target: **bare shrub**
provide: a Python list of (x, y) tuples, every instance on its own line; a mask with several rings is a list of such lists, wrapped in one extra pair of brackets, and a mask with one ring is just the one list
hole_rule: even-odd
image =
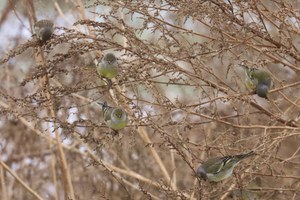
[[(241, 198), (232, 196), (232, 191), (247, 188), (259, 199), (299, 199), (300, 173), (299, 160), (300, 60), (300, 19), (298, 1), (219, 1), (215, 0), (199, 1), (75, 1), (8, 1), (1, 15), (1, 84), (0, 92), (1, 118), (0, 134), (1, 161), (0, 165), (1, 199), (214, 199)], [(245, 153), (254, 150), (257, 155), (241, 162), (235, 169), (233, 177), (217, 184), (203, 181), (196, 177), (195, 170), (201, 162), (209, 157)], [(266, 100), (248, 92), (243, 83), (245, 76), (243, 69), (238, 65), (242, 63), (265, 70), (272, 74), (274, 85)], [(130, 116), (130, 124), (116, 134), (104, 124), (101, 109), (94, 103), (107, 101), (109, 105), (123, 107)], [(120, 68), (119, 74), (110, 87), (102, 82), (91, 62), (93, 58), (100, 59), (104, 52), (113, 52), (117, 55)], [(35, 20), (47, 17), (55, 22), (54, 36), (44, 44), (28, 34)], [(256, 187), (249, 188), (254, 181)]]

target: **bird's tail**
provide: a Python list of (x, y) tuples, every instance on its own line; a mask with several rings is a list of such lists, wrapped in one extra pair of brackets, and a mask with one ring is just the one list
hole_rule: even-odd
[(249, 77), (251, 77), (251, 71), (254, 69), (252, 68), (251, 68), (243, 64), (239, 64), (245, 71), (246, 75)]
[(96, 103), (99, 104), (101, 107), (102, 105), (102, 110), (104, 111), (108, 109), (109, 108), (111, 107), (109, 106), (108, 106), (106, 101), (102, 102), (104, 103), (98, 102)]
[(254, 151), (250, 151), (249, 153), (236, 155), (235, 157), (241, 160), (248, 157), (255, 155)]
[(246, 70), (247, 70), (251, 69), (247, 66), (243, 64), (238, 64)]

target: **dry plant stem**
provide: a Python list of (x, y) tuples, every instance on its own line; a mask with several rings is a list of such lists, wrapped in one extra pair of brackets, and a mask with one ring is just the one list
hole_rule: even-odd
[(42, 200), (42, 197), (40, 196), (33, 190), (28, 186), (26, 184), (20, 177), (16, 174), (2, 161), (0, 161), (1, 166), (13, 176), (17, 182), (21, 184), (23, 188), (33, 195), (36, 199)]
[(230, 122), (219, 119), (206, 115), (200, 113), (192, 112), (191, 112), (187, 110), (183, 110), (191, 114), (196, 115), (204, 118), (220, 122), (227, 125), (238, 128), (251, 129), (255, 128), (266, 129), (279, 129), (296, 130), (300, 130), (300, 127), (281, 126), (273, 126), (255, 125), (241, 125), (230, 123)]
[[(153, 147), (149, 147), (152, 154), (154, 158), (158, 164), (166, 180), (171, 186), (172, 190), (176, 190), (176, 185), (172, 180), (166, 169), (166, 168), (161, 159), (156, 151)], [(150, 138), (149, 138), (148, 134), (144, 128), (145, 127), (139, 127), (138, 130), (138, 132), (141, 137), (146, 144), (150, 144), (151, 142)], [(118, 85), (116, 85), (116, 89), (119, 94), (123, 94), (118, 96), (122, 97), (126, 95), (124, 93)], [(109, 90), (111, 96), (116, 103), (118, 102), (118, 100), (112, 89)], [(122, 43), (123, 48), (126, 48), (127, 46), (127, 40), (124, 36), (123, 45)], [(126, 108), (127, 111), (130, 115), (130, 110), (126, 104), (124, 104), (123, 107)], [(121, 24), (121, 29), (124, 30), (124, 26), (122, 25)], [(111, 83), (115, 83), (116, 82), (114, 78)], [(123, 101), (121, 102), (126, 102), (126, 101), (123, 97), (122, 99)], [(122, 12), (120, 17), (123, 18)], [(79, 1), (81, 0), (77, 0)]]
[(190, 200), (195, 198), (194, 197), (194, 196), (196, 189), (198, 181), (198, 180), (195, 176), (193, 186), (193, 190), (190, 196)]
[[(156, 161), (160, 168), (166, 180), (170, 185), (173, 190), (175, 190), (176, 186), (172, 180), (166, 168), (157, 152), (154, 148), (150, 146), (150, 151), (152, 155)], [(140, 126), (139, 126), (137, 130), (140, 136), (143, 140), (145, 144), (150, 144), (152, 143), (149, 137), (147, 132), (144, 127)], [(114, 100), (117, 101), (117, 99), (114, 94), (113, 90), (111, 88), (110, 93), (111, 95)], [(123, 94), (119, 86), (116, 86), (116, 90), (117, 90), (119, 94)], [(124, 103), (123, 107), (126, 108), (127, 112), (130, 113), (130, 110), (129, 110), (127, 105), (125, 104)], [(124, 102), (126, 101), (121, 101)]]
[[(58, 150), (61, 161), (61, 167), (64, 180), (66, 180), (69, 192), (70, 191), (71, 199), (75, 200), (75, 197), (71, 180), (71, 175), (70, 177), (69, 171), (67, 167), (67, 163), (64, 154), (60, 141), (60, 137), (55, 123), (54, 124), (55, 132), (57, 143)], [(54, 110), (50, 92), (49, 87), (49, 80), (47, 74), (40, 79), (41, 88), (42, 87), (46, 86), (46, 91), (44, 91), (44, 94), (49, 101), (51, 105), (50, 106), (50, 114), (53, 119), (55, 119), (55, 112)], [(44, 55), (40, 47), (39, 46), (35, 54), (36, 63), (41, 65), (45, 68), (47, 67), (45, 62)], [(33, 3), (27, 2), (27, 4), (29, 9), (30, 6), (31, 10), (28, 9), (28, 14), (30, 15), (31, 19), (30, 21), (31, 23), (36, 21), (35, 11)], [(53, 160), (54, 156), (54, 155), (51, 156), (52, 162), (52, 170), (54, 182), (56, 188), (57, 190), (57, 184), (55, 172), (55, 169), (53, 169), (53, 165), (55, 161)], [(59, 196), (58, 191), (56, 191), (56, 198), (60, 197)], [(66, 198), (68, 193), (66, 189), (65, 194)], [(49, 136), (48, 136), (48, 142), (49, 140)], [(32, 23), (31, 26), (32, 28)]]
[(283, 90), (287, 88), (290, 88), (295, 86), (300, 85), (300, 82), (299, 81), (291, 84), (288, 84), (284, 86), (274, 89), (270, 90), (269, 92), (271, 93)]
[[(157, 18), (153, 16), (148, 15), (148, 17), (149, 17), (153, 20), (162, 25), (167, 25), (178, 30), (181, 30), (197, 36), (212, 40), (216, 40), (216, 39), (211, 37), (204, 34), (193, 32), (195, 31), (188, 30), (182, 27), (178, 26), (175, 25), (161, 19)], [(142, 15), (146, 14), (137, 10), (130, 10), (137, 13), (138, 13)], [(118, 2), (123, 8), (124, 4), (122, 1), (118, 1)], [(127, 7), (127, 9), (131, 9), (129, 8)]]
[[(216, 1), (212, 0), (209, 1), (211, 2), (220, 8), (225, 15), (235, 23), (245, 28), (245, 30), (252, 32), (252, 33), (258, 37), (263, 39), (269, 42), (274, 45), (278, 48), (283, 48), (287, 50), (287, 54), (291, 56), (293, 58), (299, 61), (300, 61), (300, 56), (291, 51), (289, 51), (289, 48), (283, 44), (275, 40), (271, 37), (268, 35), (264, 35), (256, 29), (246, 26), (245, 27), (245, 23), (238, 19), (228, 10), (225, 8), (224, 4), (221, 4)], [(300, 70), (299, 67), (298, 70)]]
[(225, 193), (225, 195), (224, 193), (220, 199), (221, 200), (225, 200), (229, 194), (232, 189), (233, 191), (233, 187), (234, 188), (236, 184), (234, 183), (228, 188), (228, 192)]
[[(167, 182), (171, 184), (172, 189), (176, 188), (176, 186), (172, 180), (165, 167), (161, 159), (155, 149), (151, 147), (149, 147), (152, 155), (158, 164)], [(145, 143), (146, 144), (150, 144), (152, 143), (148, 135), (148, 134), (144, 128), (144, 127), (139, 126), (141, 127), (138, 127), (138, 132), (141, 137)], [(89, 99), (77, 94), (71, 94), (75, 97), (79, 98), (88, 102), (92, 102), (92, 100), (89, 100)], [(113, 98), (116, 99), (112, 90), (110, 90), (110, 92)], [(62, 85), (57, 81), (54, 80), (56, 84), (57, 84), (60, 86)], [(120, 92), (121, 92), (121, 89), (117, 87)], [(124, 108), (129, 106), (125, 105), (124, 104)], [(127, 109), (129, 112), (131, 111), (127, 108)]]
[[(148, 148), (150, 148), (150, 152), (151, 152), (153, 157), (154, 157), (162, 172), (165, 178), (170, 185), (173, 190), (176, 190), (176, 186), (170, 177), (165, 167), (165, 166), (162, 161), (157, 152), (153, 147), (149, 146)], [(144, 127), (139, 126), (141, 127), (138, 127), (138, 132), (140, 136), (146, 144), (150, 144), (152, 143), (147, 133), (144, 128)]]
[[(67, 186), (70, 193), (72, 200), (76, 200), (75, 196), (72, 182), (70, 172), (68, 168), (67, 162), (61, 145), (61, 141), (59, 133), (57, 127), (56, 123), (53, 123), (57, 145), (58, 150), (61, 163), (61, 167), (64, 180), (67, 182)], [(41, 87), (45, 86), (46, 87), (46, 91), (44, 91), (46, 97), (50, 103), (50, 116), (55, 120), (56, 116), (54, 109), (53, 102), (50, 92), (50, 87), (49, 80), (47, 75), (46, 75), (42, 78), (41, 83)], [(43, 65), (43, 67), (47, 67), (44, 58), (43, 53), (39, 47), (36, 56), (37, 63), (39, 63)], [(65, 194), (67, 198), (67, 196), (68, 192), (66, 190)]]
[(108, 170), (113, 170), (113, 174), (115, 171), (134, 178), (139, 180), (156, 187), (158, 188), (162, 185), (157, 182), (155, 182), (145, 177), (130, 170), (125, 170), (117, 167), (101, 159), (94, 155), (94, 153), (88, 147), (87, 149), (87, 155), (93, 159), (94, 160), (100, 163), (106, 167), (104, 168), (110, 169)]
[(298, 148), (293, 154), (293, 155), (283, 161), (284, 162), (288, 161), (294, 158), (300, 150), (300, 144)]
[(54, 3), (54, 5), (58, 12), (61, 17), (70, 25), (72, 25), (72, 23), (65, 15), (61, 9), (58, 3), (57, 2), (56, 0)]
[(300, 70), (297, 66), (293, 65), (283, 61), (283, 60), (278, 58), (273, 55), (266, 52), (259, 48), (252, 45), (249, 45), (249, 47), (250, 47), (258, 52), (262, 53), (276, 62), (283, 64), (285, 66), (287, 66), (293, 69), (294, 70), (299, 72)]
[[(254, 107), (259, 110), (266, 115), (272, 117), (277, 120), (277, 121), (282, 123), (288, 125), (287, 128), (290, 127), (298, 127), (295, 125), (290, 123), (290, 122), (279, 117), (275, 116), (269, 111), (265, 109), (264, 108), (253, 101), (251, 101), (250, 104)], [(222, 92), (228, 95), (229, 93), (228, 89), (223, 88), (212, 82), (208, 81), (205, 81), (209, 84), (213, 87), (216, 88)], [(189, 76), (201, 79), (201, 77), (199, 77), (193, 74), (192, 73), (185, 70), (178, 66), (176, 67), (178, 67), (180, 71), (184, 72), (184, 73), (189, 75)], [(236, 127), (239, 125), (235, 125)], [(204, 81), (206, 80), (202, 80)], [(227, 123), (226, 121), (225, 123)]]
[[(170, 177), (162, 161), (154, 148), (150, 148), (152, 149), (150, 150), (153, 156), (157, 162), (161, 169), (166, 179), (171, 185), (172, 189), (176, 190), (176, 186)], [(143, 131), (139, 131), (140, 136), (142, 137), (145, 143), (151, 143), (151, 141), (143, 127), (142, 128)], [(116, 103), (118, 102), (116, 97), (112, 89), (109, 90), (111, 96)], [(79, 0), (77, 2), (80, 6), (79, 10), (82, 10), (83, 6), (82, 2)], [(123, 45), (125, 48), (127, 44), (127, 40), (124, 36)], [(85, 19), (86, 17), (84, 13), (85, 12), (79, 12), (81, 13), (81, 17)], [(117, 91), (123, 94), (123, 92), (117, 85)], [(124, 27), (125, 26), (121, 25), (122, 27), (120, 28), (124, 29)], [(112, 82), (115, 83), (115, 81), (113, 78)], [(123, 17), (123, 15), (120, 16)], [(79, 96), (78, 94), (77, 96)]]
[[(232, 40), (233, 41), (228, 41), (226, 42), (233, 43), (237, 43), (244, 44), (252, 48), (258, 52), (262, 53), (268, 57), (273, 59), (275, 61), (283, 64), (284, 65), (288, 66), (293, 69), (297, 71), (299, 71), (300, 69), (296, 66), (282, 61), (282, 59), (279, 59), (272, 55), (264, 51), (263, 50), (263, 49), (258, 48), (259, 46), (259, 44), (249, 43), (244, 41), (241, 41), (231, 36), (230, 33), (228, 33), (225, 31), (216, 27), (213, 28), (216, 28), (226, 36)], [(207, 24), (207, 23), (200, 19), (198, 19), (200, 22), (210, 28), (212, 28), (211, 25)], [(267, 47), (271, 48), (272, 46), (274, 49), (274, 46), (273, 46), (265, 45), (261, 47)], [(284, 58), (284, 61), (285, 59), (288, 63), (288, 60)]]
[[(95, 156), (93, 152), (87, 147), (87, 152), (90, 157), (94, 160), (95, 160), (105, 166), (105, 168), (109, 169), (110, 170), (114, 170), (111, 172), (115, 175), (114, 171), (121, 173), (128, 176), (132, 177), (149, 184), (155, 187), (160, 188), (163, 186), (160, 183), (156, 182), (155, 182), (140, 175), (134, 172), (129, 170), (125, 170), (117, 167), (108, 163), (103, 160), (102, 160)], [(190, 195), (183, 193), (184, 196), (188, 198), (190, 198)], [(192, 199), (194, 199), (193, 197)]]
[(300, 176), (285, 175), (268, 174), (264, 174), (260, 173), (251, 172), (252, 175), (266, 176), (269, 177), (281, 178), (292, 179), (297, 179), (298, 181), (300, 180)]
[[(279, 92), (284, 98), (285, 99), (290, 103), (292, 104), (290, 105), (298, 108), (295, 108), (299, 110), (300, 109), (300, 105), (296, 104), (298, 103), (295, 103), (282, 92), (281, 91)], [(300, 99), (299, 98), (295, 101), (296, 102)]]
[[(20, 11), (18, 2), (14, 2), (13, 11), (20, 22), (14, 47), (1, 62), (3, 83), (0, 90), (0, 109), (2, 122), (1, 130), (4, 143), (3, 156), (8, 155), (5, 164), (15, 171), (22, 180), (43, 197), (48, 194), (57, 199), (72, 199), (58, 144), (61, 145), (69, 170), (75, 189), (84, 184), (84, 192), (76, 194), (78, 199), (106, 198), (125, 199), (229, 199), (229, 188), (242, 188), (258, 177), (262, 178), (262, 188), (253, 188), (266, 198), (285, 196), (289, 199), (297, 199), (300, 177), (294, 173), (298, 165), (300, 148), (296, 140), (299, 136), (300, 124), (298, 88), (300, 83), (297, 76), (300, 70), (296, 59), (300, 53), (297, 45), (299, 20), (295, 1), (214, 1), (126, 1), (89, 1), (77, 0), (64, 4), (54, 0), (56, 19), (66, 26), (55, 29), (55, 34), (42, 46), (45, 57), (40, 64), (27, 57), (39, 44), (35, 38), (23, 43), (24, 22), (17, 15)], [(248, 163), (251, 172), (235, 169), (236, 176), (221, 182), (215, 187), (210, 183), (201, 181), (194, 172), (201, 161), (207, 157), (243, 152), (251, 149), (260, 154), (255, 163)], [(241, 69), (236, 66), (242, 61), (266, 70), (271, 74), (276, 88), (269, 91), (268, 99), (262, 99), (252, 93), (246, 93)], [(91, 57), (100, 58), (102, 53), (94, 55), (95, 50), (112, 51), (121, 56), (120, 73), (110, 86), (99, 83), (95, 67), (81, 65)], [(102, 123), (101, 109), (95, 102), (104, 99), (111, 105), (125, 108), (131, 122), (116, 136), (106, 132), (111, 129)], [(18, 181), (4, 170), (1, 175), (0, 164), (0, 179), (7, 189), (7, 199), (14, 192), (20, 191), (19, 197), (31, 195), (22, 187), (12, 188)], [(23, 0), (21, 5), (26, 9), (32, 26), (35, 19), (35, 10), (41, 12), (45, 5), (34, 1)], [(29, 168), (21, 168), (17, 171), (12, 167), (11, 162), (21, 166), (32, 158), (35, 162), (30, 170), (35, 176), (26, 177)], [(37, 187), (32, 183), (45, 173), (49, 174), (43, 182), (50, 184), (55, 191), (43, 186)], [(154, 167), (143, 170), (143, 164), (152, 163)], [(12, 134), (17, 129), (29, 134)], [(12, 153), (8, 148), (11, 143), (15, 145)], [(132, 149), (134, 153), (124, 152), (124, 148)], [(47, 166), (40, 170), (35, 163)], [(29, 141), (24, 145), (18, 145), (25, 139)]]
[[(91, 149), (83, 143), (81, 141), (81, 144), (87, 148), (87, 153), (84, 153), (73, 147), (72, 147), (62, 144), (62, 147), (69, 151), (75, 152), (84, 156), (85, 157), (90, 157), (98, 162), (103, 164), (108, 169), (113, 170), (117, 172), (134, 178), (140, 181), (144, 182), (157, 188), (161, 188), (161, 184), (157, 182), (155, 182), (140, 175), (134, 172), (127, 169), (127, 170), (122, 169), (108, 163), (100, 159), (97, 156), (96, 157)], [(22, 123), (35, 133), (41, 137), (47, 140), (48, 140), (48, 137), (40, 131), (36, 129), (33, 125), (24, 118), (20, 116), (16, 116)], [(9, 106), (0, 100), (0, 105), (6, 108)], [(57, 144), (57, 140), (55, 139), (50, 138), (51, 143), (58, 145)], [(82, 97), (82, 99), (83, 99), (87, 101), (89, 100)]]
[(85, 16), (84, 6), (81, 0), (76, 0), (76, 1), (78, 5), (76, 7), (79, 12), (81, 16), (81, 19), (87, 19), (86, 14)]
[[(67, 198), (68, 190), (69, 190), (72, 200), (76, 200), (74, 192), (70, 174), (67, 164), (63, 149), (61, 145), (61, 141), (59, 133), (56, 124), (54, 123), (55, 134), (57, 143), (57, 146), (61, 163), (61, 167), (63, 176), (63, 180), (67, 181), (67, 186), (68, 188), (65, 192), (65, 197)], [(41, 88), (42, 87), (46, 87), (46, 91), (44, 91), (44, 94), (50, 103), (50, 115), (53, 119), (57, 118), (54, 110), (53, 103), (50, 92), (49, 93), (50, 89), (49, 80), (47, 74), (40, 79)], [(37, 50), (35, 55), (36, 63), (41, 65), (45, 68), (47, 67), (46, 64), (45, 60), (44, 55), (40, 47)], [(36, 18), (34, 10), (34, 5), (33, 3), (29, 3), (27, 4), (31, 6), (32, 12), (28, 10), (28, 14), (29, 12), (31, 17), (31, 22), (37, 21), (36, 20)], [(54, 183), (57, 190), (57, 185), (56, 176), (57, 175), (53, 174)], [(55, 161), (53, 160), (52, 161), (52, 173), (55, 173), (55, 169), (53, 169), (53, 166)], [(56, 191), (56, 198), (60, 197), (59, 196), (58, 191)], [(51, 156), (52, 160), (54, 156), (54, 155)], [(50, 140), (49, 139), (50, 135), (48, 138), (48, 142)]]
[[(61, 145), (61, 141), (59, 133), (57, 127), (56, 123), (53, 124), (55, 131), (55, 135), (57, 143), (58, 150), (61, 161), (62, 167), (62, 171), (64, 175), (68, 185), (68, 189), (70, 193), (72, 200), (76, 200), (75, 196), (72, 182), (70, 172), (68, 168), (67, 162), (64, 154), (63, 149)], [(53, 103), (50, 92), (49, 91), (49, 84), (48, 77), (46, 77), (46, 81), (48, 89), (46, 93), (46, 95), (48, 99), (51, 103), (50, 112), (52, 118), (55, 119), (56, 117), (53, 105)]]
[[(223, 196), (219, 199), (221, 200), (225, 200), (229, 194), (232, 189), (233, 191), (233, 189), (236, 185), (236, 183), (232, 183), (229, 188), (228, 188), (226, 193), (222, 195)], [(242, 174), (241, 176), (241, 180), (243, 180), (246, 176), (246, 174)], [(249, 168), (244, 171), (247, 172), (248, 172), (250, 167), (247, 167)]]
[[(123, 182), (131, 187), (136, 190), (140, 190), (139, 187), (136, 186), (136, 184), (134, 184), (128, 181), (119, 175), (120, 174), (114, 173), (114, 176), (119, 177), (117, 178), (122, 179)], [(151, 198), (155, 199), (156, 200), (160, 200), (160, 198), (149, 192), (146, 193), (151, 196)]]
[[(94, 160), (100, 163), (110, 170), (113, 170), (113, 173), (117, 172), (131, 177), (143, 182), (144, 182), (157, 188), (167, 188), (166, 186), (162, 186), (161, 183), (156, 182), (132, 171), (127, 169), (125, 170), (117, 167), (108, 163), (103, 160), (99, 159), (92, 151), (92, 150), (83, 143), (81, 143), (81, 145), (86, 146), (87, 151), (88, 152), (84, 153), (73, 147), (68, 146), (63, 144), (61, 144), (62, 147), (69, 151), (75, 152), (84, 156), (85, 157), (90, 157)], [(36, 129), (33, 125), (24, 118), (20, 116), (16, 116), (19, 120), (31, 130), (38, 135), (43, 138), (48, 139), (48, 137), (40, 131)], [(73, 95), (83, 100), (90, 102), (91, 100), (76, 94)], [(9, 106), (0, 100), (0, 105), (6, 108)], [(189, 195), (185, 193), (182, 194), (187, 198), (192, 199), (196, 199), (194, 198)], [(50, 138), (51, 142), (52, 143), (57, 145), (58, 141)], [(114, 174), (114, 175), (118, 176), (115, 174)]]
[(49, 126), (49, 122), (48, 124), (48, 128), (49, 132), (50, 133), (46, 134), (47, 138), (47, 143), (48, 141), (49, 148), (51, 152), (51, 168), (53, 179), (53, 183), (55, 187), (55, 190), (56, 200), (59, 200), (60, 199), (59, 190), (60, 192), (58, 183), (57, 181), (56, 170), (55, 164), (56, 166), (56, 159), (54, 150), (53, 146), (54, 146), (52, 142), (51, 143), (52, 138), (51, 140), (50, 130), (51, 130)]
[(172, 168), (172, 182), (173, 182), (175, 186), (175, 190), (177, 190), (177, 186), (176, 185), (177, 181), (176, 174), (176, 168), (175, 157), (176, 153), (175, 155), (176, 151), (174, 149), (170, 149), (171, 160)]
[[(233, 37), (228, 33), (227, 33), (223, 30), (216, 27), (213, 28), (216, 28), (221, 32), (232, 40), (234, 41), (228, 41), (226, 42), (233, 43), (238, 43), (247, 44), (254, 49), (259, 52), (263, 53), (267, 56), (284, 65), (288, 66), (293, 69), (297, 71), (299, 71), (300, 70), (297, 66), (287, 63), (283, 62), (282, 59), (279, 59), (271, 55), (266, 52), (262, 52), (262, 50), (254, 46), (255, 45), (257, 46), (257, 44), (256, 44), (245, 43), (244, 41), (240, 41), (237, 39)], [(153, 19), (161, 23), (162, 24), (166, 24), (174, 28), (182, 30), (191, 34), (209, 39), (213, 40), (217, 40), (214, 38), (208, 37), (205, 35), (196, 33), (187, 29), (185, 29), (169, 23), (165, 21), (151, 16), (152, 18)], [(270, 38), (265, 38), (266, 41), (272, 40), (274, 45), (275, 42), (275, 46), (279, 48), (278, 45), (280, 45), (280, 44)], [(211, 25), (208, 24), (203, 21), (204, 20), (198, 19), (199, 21), (200, 22), (210, 28), (212, 28)], [(296, 57), (298, 56), (291, 52), (291, 57), (296, 56)], [(260, 37), (264, 38), (259, 32), (259, 37)], [(221, 7), (222, 6), (216, 3), (215, 4)], [(137, 13), (144, 14), (146, 13), (139, 12)], [(250, 29), (256, 33), (258, 33), (254, 30)], [(235, 19), (232, 21), (236, 21)]]
[(0, 175), (1, 189), (2, 193), (1, 196), (3, 200), (8, 200), (7, 191), (6, 182), (4, 177), (4, 173), (3, 166), (0, 166)]
[[(163, 173), (163, 174), (167, 181), (171, 185), (172, 189), (176, 188), (176, 187), (169, 175), (161, 159), (158, 154), (154, 148), (149, 147), (150, 149), (150, 151), (158, 164), (160, 167)], [(144, 128), (144, 127), (139, 126), (141, 127), (138, 128), (138, 132), (145, 143), (146, 144), (150, 144), (152, 143), (147, 133)], [(76, 94), (72, 94), (72, 96), (73, 96), (88, 102), (92, 102), (93, 101), (89, 99), (81, 96), (81, 95)], [(114, 99), (115, 99), (114, 93), (111, 89), (110, 92)], [(61, 85), (58, 81), (54, 80), (53, 80), (57, 85), (61, 86)], [(91, 151), (90, 154), (94, 156)], [(126, 104), (125, 107), (128, 107)], [(125, 171), (124, 169), (123, 173)], [(94, 159), (96, 158), (95, 156)], [(120, 91), (120, 88), (119, 89)]]
[(292, 109), (295, 109), (295, 104), (296, 105), (298, 105), (296, 107), (299, 107), (298, 104), (300, 101), (300, 97), (298, 97), (289, 108), (286, 109), (284, 113), (285, 114), (292, 111)]
[[(292, 200), (295, 200), (297, 195), (297, 192), (295, 192), (293, 196)], [(298, 192), (300, 187), (300, 182), (298, 182), (297, 186), (298, 190), (297, 188)]]
[[(176, 186), (172, 180), (165, 166), (162, 161), (157, 152), (154, 148), (150, 146), (150, 151), (152, 155), (156, 161), (160, 168), (166, 180), (170, 185), (173, 190), (175, 190)], [(144, 127), (140, 126), (139, 126), (137, 130), (140, 136), (143, 140), (145, 144), (150, 144), (152, 143), (149, 137), (147, 132)], [(119, 94), (124, 94), (119, 96), (122, 97), (122, 102), (126, 102), (123, 96), (125, 96), (125, 95), (121, 90), (121, 88), (117, 85), (116, 84), (116, 89)], [(126, 104), (124, 104), (123, 107), (127, 109), (126, 110), (130, 115), (131, 111), (130, 110)], [(110, 90), (110, 93), (113, 99), (116, 99), (114, 94), (113, 90)], [(132, 114), (131, 115), (132, 117)]]

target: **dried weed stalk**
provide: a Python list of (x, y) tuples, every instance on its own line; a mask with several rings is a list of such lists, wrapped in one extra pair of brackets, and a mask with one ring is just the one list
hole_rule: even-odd
[[(0, 100), (1, 122), (0, 146), (1, 150), (0, 173), (1, 188), (0, 199), (217, 199), (240, 198), (232, 196), (237, 189), (249, 188), (253, 182), (260, 185), (250, 191), (260, 199), (299, 199), (300, 177), (299, 160), (300, 60), (300, 28), (299, 1), (230, 1), (207, 0), (203, 1), (59, 1), (43, 5), (40, 1), (25, 1), (8, 1), (0, 20), (1, 28), (6, 21), (17, 20), (22, 24), (21, 30), (32, 25), (45, 5), (46, 11), (56, 8), (57, 17), (53, 19), (57, 23), (55, 34), (46, 44), (41, 44), (34, 36), (25, 42), (22, 35), (13, 39), (15, 46), (2, 47)], [(247, 152), (253, 149), (258, 155), (249, 159), (236, 168), (234, 177), (217, 184), (206, 183), (196, 177), (195, 170), (201, 162), (208, 157)], [(245, 76), (239, 65), (243, 63), (271, 72), (275, 87), (270, 91), (268, 100), (249, 93), (243, 83)], [(106, 101), (111, 105), (123, 107), (130, 115), (130, 124), (116, 135), (104, 124), (101, 111), (95, 102)], [(116, 53), (120, 66), (120, 72), (110, 88), (101, 81), (91, 60), (100, 58), (106, 51)], [(17, 25), (11, 25), (12, 29), (17, 29)], [(69, 18), (75, 15), (74, 22)]]

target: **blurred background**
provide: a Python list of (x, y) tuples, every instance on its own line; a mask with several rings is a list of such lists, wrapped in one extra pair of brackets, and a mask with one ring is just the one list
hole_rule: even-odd
[[(17, 199), (168, 199), (300, 199), (300, 64), (300, 2), (296, 0), (284, 1), (197, 0), (187, 1), (103, 1), (63, 0), (59, 1), (27, 0), (0, 1), (0, 78), (0, 200)], [(244, 153), (254, 150), (256, 155), (241, 162), (235, 169), (233, 177), (218, 183), (209, 183), (197, 178), (195, 171), (202, 162), (212, 157)], [(244, 84), (245, 76), (241, 63), (267, 71), (271, 74), (274, 84), (266, 99), (261, 98), (247, 90)], [(108, 128), (104, 122), (101, 109), (95, 102), (105, 102), (109, 105), (125, 109), (131, 118), (129, 124), (117, 133)], [(102, 55), (111, 51), (117, 56), (120, 70), (111, 87), (103, 83), (92, 62), (93, 58), (101, 60)], [(33, 32), (33, 24), (42, 18), (54, 21), (55, 30), (51, 39), (44, 44), (39, 43)]]

